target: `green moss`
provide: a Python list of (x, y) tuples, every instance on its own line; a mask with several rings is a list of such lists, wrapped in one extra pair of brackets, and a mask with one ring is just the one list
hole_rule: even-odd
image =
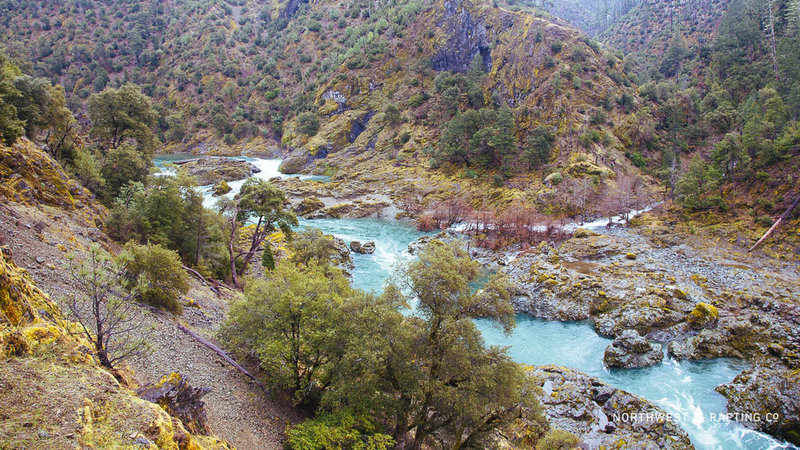
[(689, 323), (696, 327), (701, 327), (716, 323), (718, 321), (719, 315), (717, 308), (715, 306), (701, 302), (696, 305), (692, 312), (688, 315), (687, 320)]

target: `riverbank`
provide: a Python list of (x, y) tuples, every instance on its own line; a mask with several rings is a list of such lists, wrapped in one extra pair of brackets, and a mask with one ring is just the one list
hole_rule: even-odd
[[(665, 226), (656, 220), (631, 230), (623, 228), (576, 232), (577, 237), (555, 246), (545, 245), (519, 253), (481, 251), (476, 256), (494, 268), (508, 271), (518, 288), (517, 308), (522, 312), (552, 320), (543, 324), (559, 324), (553, 321), (592, 319), (600, 333), (610, 337), (631, 328), (650, 338), (665, 341), (689, 342), (701, 333), (726, 336), (728, 319), (735, 316), (727, 307), (713, 306), (726, 298), (708, 299), (708, 291), (719, 291), (730, 280), (747, 284), (747, 256), (721, 259), (711, 252), (705, 260), (685, 256), (700, 253), (705, 241), (664, 231)], [(581, 340), (567, 339), (567, 335), (540, 323), (536, 328), (525, 327), (510, 337), (495, 336), (489, 328), (483, 329), (488, 344), (511, 345), (511, 352), (518, 361), (529, 364), (555, 363), (573, 366), (599, 377), (614, 385), (645, 396), (675, 416), (700, 448), (730, 446), (760, 448), (777, 442), (733, 423), (713, 423), (708, 419), (725, 413), (726, 399), (714, 391), (715, 387), (732, 381), (737, 374), (749, 366), (732, 360), (716, 359), (695, 362), (691, 360), (721, 356), (732, 356), (758, 362), (757, 352), (736, 353), (732, 340), (717, 354), (690, 353), (690, 357), (669, 354), (663, 363), (650, 369), (609, 371), (602, 364), (603, 351), (611, 341), (595, 334), (591, 322), (580, 326), (588, 329)], [(288, 192), (295, 207), (316, 198), (317, 211), (379, 199), (387, 204), (368, 213), (372, 218), (358, 219), (359, 215), (311, 214), (325, 219), (303, 220), (303, 226), (314, 226), (345, 241), (376, 242), (376, 251), (369, 255), (354, 254), (353, 283), (364, 290), (379, 291), (398, 263), (410, 257), (407, 245), (423, 235), (408, 224), (378, 219), (395, 215), (385, 213), (400, 200), (367, 183), (353, 185), (337, 180), (327, 183), (310, 180), (297, 180), (278, 173), (277, 166), (274, 173), (264, 172), (256, 176), (272, 180)], [(774, 275), (778, 275), (777, 292), (791, 294), (791, 283), (785, 288), (781, 283), (783, 278), (793, 280), (791, 266), (784, 266), (775, 274), (767, 263), (757, 263), (762, 286), (776, 286)], [(572, 349), (564, 348), (563, 353), (548, 351), (549, 360), (532, 358), (524, 349), (550, 338), (571, 343)], [(718, 317), (706, 323), (693, 324), (689, 320), (698, 304), (707, 302), (718, 310)], [(767, 328), (753, 331), (764, 342), (778, 337)], [(594, 349), (581, 360), (570, 359), (569, 353), (581, 349)], [(774, 320), (780, 325), (787, 317), (779, 311)], [(716, 270), (717, 264), (729, 269)]]

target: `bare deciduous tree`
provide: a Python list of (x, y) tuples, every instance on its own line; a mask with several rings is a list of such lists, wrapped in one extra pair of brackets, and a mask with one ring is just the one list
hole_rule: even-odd
[(126, 252), (115, 258), (97, 244), (93, 244), (85, 260), (80, 260), (74, 255), (69, 255), (69, 271), (78, 291), (65, 300), (70, 313), (80, 324), (81, 334), (93, 345), (100, 363), (111, 370), (125, 359), (145, 353), (150, 349), (148, 343), (134, 332), (142, 327), (136, 316), (138, 309), (136, 304), (132, 299), (134, 294), (124, 289), (123, 284), (126, 268), (130, 261), (130, 257)]

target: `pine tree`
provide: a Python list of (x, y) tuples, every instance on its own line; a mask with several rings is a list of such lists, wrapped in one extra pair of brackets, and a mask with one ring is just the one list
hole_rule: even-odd
[(275, 269), (275, 262), (271, 247), (268, 242), (264, 246), (262, 257), (262, 266), (268, 270), (271, 271)]

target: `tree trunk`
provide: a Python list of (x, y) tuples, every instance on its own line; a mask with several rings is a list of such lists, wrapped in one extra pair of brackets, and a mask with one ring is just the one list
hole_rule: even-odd
[(791, 205), (778, 219), (766, 233), (747, 251), (752, 252), (756, 248), (771, 235), (776, 228), (788, 217), (791, 212), (800, 202), (800, 196), (798, 196)]
[(773, 0), (767, 0), (765, 4), (767, 20), (765, 27), (768, 27), (767, 31), (767, 37), (769, 41), (771, 53), (771, 58), (776, 80), (780, 84), (780, 75), (777, 57), (776, 42), (775, 28), (774, 24), (775, 20), (773, 9)]

